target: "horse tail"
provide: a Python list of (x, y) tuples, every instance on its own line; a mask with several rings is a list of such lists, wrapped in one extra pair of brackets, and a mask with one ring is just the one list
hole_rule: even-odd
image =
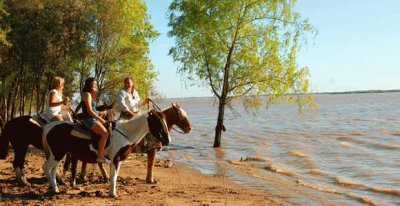
[(8, 123), (6, 123), (6, 124), (1, 135), (0, 140), (0, 159), (6, 159), (6, 158), (8, 154), (9, 144), (11, 135), (10, 134), (10, 127)]

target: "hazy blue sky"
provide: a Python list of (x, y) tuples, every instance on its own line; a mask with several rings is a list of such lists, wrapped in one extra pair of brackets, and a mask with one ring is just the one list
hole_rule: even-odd
[[(309, 67), (312, 86), (316, 92), (382, 89), (400, 89), (400, 0), (298, 0), (296, 10), (300, 12), (303, 18), (308, 17), (312, 25), (318, 30), (318, 34), (314, 39), (310, 39), (308, 46), (300, 50), (298, 61), (299, 65)], [(148, 11), (151, 16), (151, 22), (160, 33), (160, 37), (150, 45), (150, 58), (155, 66), (155, 70), (159, 72), (159, 77), (156, 83), (157, 91), (166, 97), (184, 97), (213, 96), (207, 87), (190, 86), (190, 81), (186, 86), (176, 71), (177, 66), (168, 55), (168, 50), (174, 45), (174, 41), (167, 36), (169, 29), (166, 13), (171, 0), (147, 0)]]

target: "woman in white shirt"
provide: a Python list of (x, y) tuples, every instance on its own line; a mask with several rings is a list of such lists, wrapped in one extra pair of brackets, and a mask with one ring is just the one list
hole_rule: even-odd
[[(52, 89), (50, 90), (49, 95), (48, 108), (45, 110), (44, 115), (47, 121), (63, 121), (65, 120), (72, 121), (72, 119), (68, 112), (72, 110), (70, 106), (64, 105), (67, 102), (69, 102), (69, 97), (62, 97), (64, 86), (65, 80), (61, 77), (56, 77), (52, 80), (51, 87)], [(64, 114), (61, 112), (66, 111)]]

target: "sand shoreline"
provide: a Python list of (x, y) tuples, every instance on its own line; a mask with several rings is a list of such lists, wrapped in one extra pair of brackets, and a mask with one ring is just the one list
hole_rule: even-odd
[(158, 184), (145, 184), (146, 166), (146, 156), (137, 155), (133, 155), (122, 164), (117, 186), (117, 191), (119, 196), (116, 198), (108, 198), (108, 190), (109, 184), (100, 182), (100, 173), (96, 165), (88, 165), (88, 182), (79, 184), (75, 189), (68, 185), (60, 185), (60, 194), (52, 195), (47, 193), (47, 181), (41, 168), (44, 161), (43, 152), (35, 149), (31, 149), (26, 158), (25, 173), (27, 180), (34, 184), (30, 187), (21, 187), (16, 184), (11, 162), (14, 155), (11, 151), (6, 160), (0, 160), (0, 205), (291, 205), (285, 198), (259, 191), (246, 188), (230, 181), (223, 175), (215, 176), (205, 175), (194, 169), (181, 163), (171, 162), (167, 160), (160, 160), (156, 165), (154, 176)]

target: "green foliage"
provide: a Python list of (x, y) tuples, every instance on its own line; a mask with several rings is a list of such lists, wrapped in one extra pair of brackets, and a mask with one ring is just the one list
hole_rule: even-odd
[[(8, 40), (7, 42), (6, 35), (9, 31), (9, 29), (7, 25), (1, 24), (0, 31), (0, 44), (4, 44), (3, 45), (8, 47), (12, 45), (10, 44)], [(2, 21), (8, 14), (4, 7), (4, 0), (0, 0), (0, 22), (2, 22)]]
[(295, 98), (287, 98), (288, 101), (293, 101), (298, 104), (299, 110), (313, 102), (312, 96), (308, 94), (310, 90), (308, 68), (299, 68), (296, 62), (296, 57), (300, 45), (313, 30), (307, 19), (303, 20), (298, 12), (293, 11), (295, 0), (238, 0), (234, 1), (228, 0), (215, 1), (211, 0), (174, 0), (169, 6), (169, 25), (173, 28), (168, 34), (176, 39), (176, 46), (170, 49), (170, 53), (175, 61), (179, 62), (181, 66), (177, 71), (184, 77), (191, 81), (196, 81), (201, 85), (208, 85), (213, 93), (219, 100), (219, 108), (214, 147), (220, 147), (221, 131), (225, 128), (223, 123), (225, 106), (235, 99), (242, 98), (245, 104), (257, 108), (265, 98), (260, 98), (261, 94), (267, 96), (267, 106), (283, 98), (285, 94), (297, 94)]
[(149, 18), (146, 12), (147, 9), (145, 4), (138, 0), (132, 1), (128, 0), (120, 1), (106, 0), (104, 1), (96, 1), (92, 6), (91, 18), (94, 19), (93, 27), (91, 33), (92, 38), (89, 43), (92, 52), (94, 64), (94, 69), (93, 73), (99, 83), (100, 89), (100, 94), (107, 99), (113, 98), (116, 93), (122, 86), (124, 77), (130, 77), (135, 79), (141, 94), (152, 95), (147, 93), (152, 90), (153, 82), (157, 75), (153, 70), (153, 67), (148, 56), (149, 48), (149, 42), (158, 36), (158, 34), (149, 22)]
[[(268, 103), (273, 103), (288, 93), (303, 94), (298, 96), (296, 101), (300, 107), (313, 100), (307, 94), (310, 90), (308, 68), (299, 68), (296, 62), (296, 58), (299, 47), (308, 34), (313, 34), (314, 30), (307, 19), (303, 20), (297, 12), (293, 11), (294, 1), (287, 0), (279, 1), (261, 0), (263, 1), (245, 0), (232, 1), (226, 0), (217, 1), (207, 0), (190, 1), (184, 0), (175, 0), (170, 5), (169, 24), (172, 28), (169, 35), (176, 39), (176, 46), (170, 49), (170, 53), (175, 61), (180, 62), (181, 66), (178, 71), (189, 80), (198, 80), (202, 84), (208, 85), (216, 96), (220, 98), (227, 94), (227, 102), (239, 97), (248, 98), (254, 97), (250, 102), (254, 105), (259, 104), (259, 95), (268, 95)], [(224, 79), (227, 80), (224, 88)]]
[(40, 112), (44, 109), (51, 80), (55, 76), (63, 76), (66, 80), (64, 95), (73, 96), (80, 93), (85, 78), (93, 75), (99, 82), (100, 99), (105, 100), (114, 99), (117, 91), (123, 86), (122, 82), (125, 77), (129, 76), (135, 79), (140, 93), (145, 96), (152, 94), (153, 82), (157, 75), (154, 71), (148, 55), (149, 51), (149, 42), (159, 35), (149, 23), (146, 6), (141, 0), (95, 0), (70, 1), (66, 0), (21, 0), (17, 1), (6, 0), (3, 5), (0, 0), (1, 25), (10, 29), (6, 37), (11, 47), (6, 46), (7, 42), (2, 40), (2, 32), (7, 30), (0, 30), (0, 42), (4, 43), (0, 48), (0, 117), (7, 119), (19, 113), (35, 111)]

